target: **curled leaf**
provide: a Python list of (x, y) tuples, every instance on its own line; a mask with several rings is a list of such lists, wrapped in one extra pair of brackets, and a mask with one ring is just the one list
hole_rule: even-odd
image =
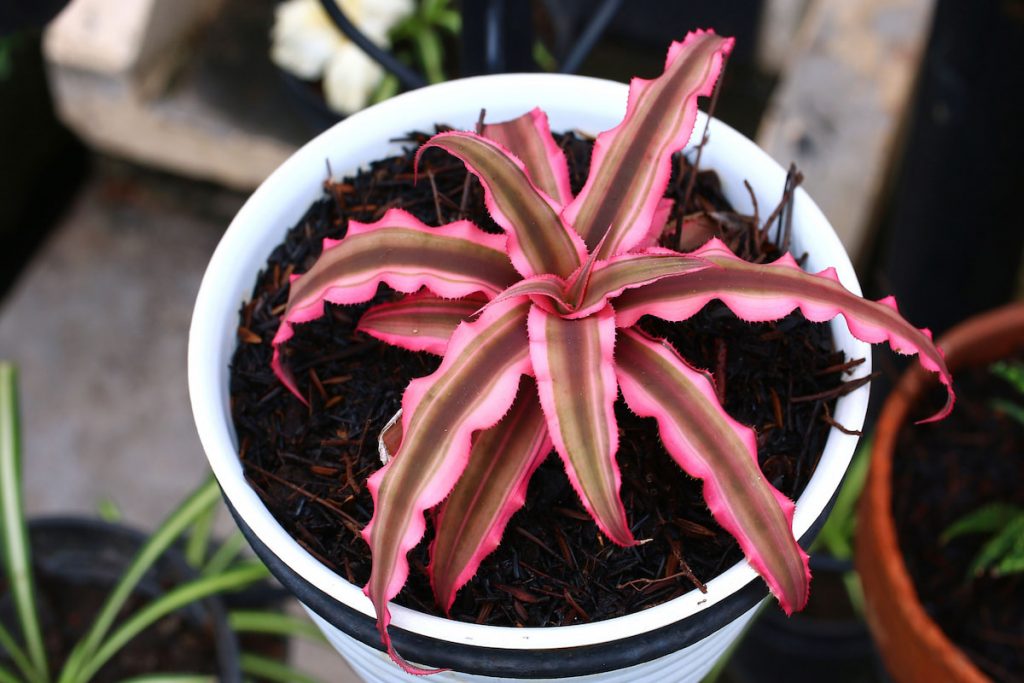
[(524, 277), (542, 273), (550, 273), (563, 276), (568, 275), (581, 264), (585, 253), (585, 247), (577, 235), (565, 225), (559, 215), (561, 207), (531, 183), (522, 162), (495, 142), (469, 132), (452, 131), (434, 136), (420, 148), (419, 154), (431, 147), (439, 147), (458, 157), (479, 178), (484, 189), (486, 205), (492, 217), (508, 234), (509, 257), (516, 268)]
[(389, 210), (377, 223), (367, 224), (350, 221), (347, 235), (341, 240), (324, 240), (324, 252), (307, 273), (293, 278), (287, 307), (273, 341), (274, 350), (272, 366), (279, 378), (298, 398), (303, 399), (281, 357), (281, 345), (292, 337), (294, 324), (313, 320), (323, 315), (325, 302), (351, 304), (371, 300), (382, 282), (400, 292), (413, 293), (424, 287), (438, 296), (453, 298), (478, 293), (493, 296), (518, 279), (505, 254), (505, 237), (486, 233), (467, 221), (461, 221), (438, 228), (430, 228), (403, 210)]
[(710, 262), (713, 267), (659, 280), (651, 284), (624, 292), (616, 301), (617, 324), (626, 328), (647, 314), (673, 322), (688, 319), (713, 299), (720, 300), (742, 319), (752, 322), (776, 321), (798, 308), (810, 321), (823, 322), (842, 314), (852, 334), (859, 339), (871, 343), (886, 341), (897, 352), (918, 355), (919, 361), (926, 369), (936, 372), (947, 389), (947, 403), (938, 413), (925, 421), (939, 420), (948, 414), (954, 402), (951, 377), (941, 351), (933, 342), (929, 330), (915, 328), (902, 317), (891, 297), (874, 302), (861, 298), (843, 287), (833, 268), (814, 274), (804, 272), (789, 254), (767, 265), (749, 263), (736, 256), (719, 240), (713, 239), (692, 254)]
[(507, 149), (522, 161), (533, 184), (550, 197), (562, 208), (572, 200), (568, 166), (566, 158), (552, 136), (546, 115), (540, 108), (535, 108), (526, 114), (505, 122), (484, 124), (483, 135)]
[(584, 239), (588, 248), (593, 249), (608, 235), (598, 257), (603, 259), (629, 251), (648, 237), (663, 194), (671, 173), (671, 156), (688, 143), (696, 118), (698, 96), (711, 94), (726, 55), (731, 51), (734, 41), (705, 31), (689, 33), (684, 41), (673, 43), (668, 52), (664, 73), (654, 80), (632, 79), (630, 86), (626, 116), (618, 126), (599, 135), (595, 143), (588, 179), (580, 193), (565, 210), (564, 215)]

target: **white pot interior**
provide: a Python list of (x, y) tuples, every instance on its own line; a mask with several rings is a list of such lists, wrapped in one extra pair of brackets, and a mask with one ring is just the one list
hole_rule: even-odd
[[(281, 560), (318, 589), (372, 617), (373, 611), (361, 588), (348, 583), (302, 549), (275, 520), (242, 476), (229, 409), (228, 365), (236, 343), (237, 315), (268, 255), (320, 194), (329, 164), (336, 178), (354, 172), (358, 167), (399, 149), (388, 140), (412, 130), (431, 131), (437, 122), (471, 130), (483, 107), (489, 120), (506, 120), (539, 105), (549, 114), (552, 130), (576, 129), (593, 135), (618, 123), (626, 109), (626, 85), (576, 76), (520, 74), (453, 81), (402, 95), (350, 117), (305, 145), (262, 184), (236, 216), (214, 253), (199, 292), (190, 333), (188, 360), (189, 386), (196, 425), (209, 461), (227, 498), (259, 538)], [(409, 631), (468, 644), (508, 649), (559, 648), (599, 643), (647, 632), (707, 609), (757, 576), (744, 560), (709, 582), (707, 595), (695, 591), (643, 612), (604, 622), (545, 629), (492, 627), (451, 621), (392, 605), (393, 623)], [(742, 180), (751, 182), (761, 207), (775, 206), (782, 192), (786, 172), (751, 142), (721, 122), (713, 121), (700, 166), (718, 171), (727, 196), (739, 212), (753, 209)], [(809, 252), (808, 269), (816, 271), (833, 265), (846, 288), (861, 293), (854, 271), (835, 233), (812, 200), (800, 189), (794, 205), (794, 253)], [(797, 503), (793, 530), (798, 537), (805, 533), (827, 504), (840, 483), (857, 441), (833, 428), (814, 477)], [(834, 418), (852, 430), (861, 428), (869, 394), (866, 386), (839, 400)], [(856, 375), (870, 373), (870, 347), (852, 338), (842, 321), (832, 323), (837, 345), (851, 358), (866, 358)], [(698, 139), (706, 119), (700, 116), (694, 133)]]

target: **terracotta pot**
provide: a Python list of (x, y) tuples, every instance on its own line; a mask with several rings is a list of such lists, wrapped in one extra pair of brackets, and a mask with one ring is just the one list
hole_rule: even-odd
[[(349, 117), (303, 147), (265, 181), (236, 216), (212, 258), (198, 296), (190, 333), (188, 372), (193, 411), (201, 441), (229, 505), (249, 543), (278, 579), (303, 602), (330, 641), (368, 681), (409, 680), (381, 651), (372, 608), (360, 587), (350, 584), (311, 556), (279, 525), (244, 478), (229, 408), (228, 367), (236, 344), (237, 314), (267, 256), (321, 192), (327, 164), (337, 174), (349, 173), (400, 148), (389, 141), (411, 130), (429, 130), (437, 121), (471, 129), (483, 106), (492, 120), (510, 119), (538, 105), (548, 113), (553, 130), (575, 129), (594, 134), (618, 124), (625, 110), (627, 85), (583, 77), (549, 74), (509, 74), (452, 81), (406, 93)], [(414, 662), (454, 669), (431, 680), (447, 681), (579, 678), (610, 681), (699, 681), (740, 634), (767, 593), (764, 584), (745, 560), (707, 582), (708, 594), (693, 591), (662, 605), (608, 621), (554, 628), (505, 628), (450, 621), (393, 604), (392, 636), (398, 650)], [(752, 211), (752, 201), (742, 182), (748, 180), (762, 207), (777, 201), (787, 172), (749, 140), (719, 121), (713, 121), (701, 166), (718, 171), (725, 194), (739, 211)], [(793, 531), (805, 547), (824, 521), (856, 445), (857, 437), (832, 429), (813, 478), (797, 502)], [(814, 272), (833, 265), (847, 288), (860, 293), (853, 267), (826, 218), (804, 191), (795, 195), (793, 253), (810, 253), (806, 267)], [(851, 429), (861, 428), (866, 408), (867, 386), (839, 399), (834, 418)], [(836, 346), (852, 358), (870, 358), (869, 346), (854, 339), (840, 319), (831, 324)], [(695, 128), (698, 137), (706, 120), (701, 114)], [(858, 376), (870, 371), (868, 362), (857, 369)]]
[[(898, 681), (956, 681), (969, 682), (990, 680), (946, 636), (921, 605), (899, 547), (892, 511), (892, 463), (898, 435), (923, 393), (933, 385), (934, 379), (916, 365), (906, 372), (884, 405), (877, 425), (869, 475), (859, 505), (855, 553), (856, 565), (864, 586), (868, 622), (890, 674)], [(946, 354), (948, 364), (955, 377), (957, 369), (988, 364), (1017, 350), (1024, 342), (1024, 303), (1017, 303), (974, 317), (952, 329), (939, 342)]]

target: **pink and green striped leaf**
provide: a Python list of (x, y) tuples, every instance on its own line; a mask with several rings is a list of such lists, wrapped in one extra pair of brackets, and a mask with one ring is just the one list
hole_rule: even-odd
[(383, 283), (401, 292), (412, 293), (423, 287), (442, 297), (456, 298), (478, 293), (491, 297), (519, 279), (505, 252), (505, 236), (487, 234), (466, 220), (435, 228), (427, 226), (406, 212), (394, 208), (372, 225), (350, 221), (347, 235), (341, 240), (324, 240), (324, 251), (308, 272), (292, 279), (288, 304), (273, 342), (274, 349), (272, 367), (283, 383), (302, 400), (293, 378), (281, 359), (281, 345), (292, 337), (294, 324), (313, 320), (323, 315), (325, 302), (350, 304), (368, 301), (376, 294), (379, 285)]
[(588, 512), (605, 535), (618, 545), (627, 546), (635, 544), (619, 494), (621, 476), (615, 460), (618, 446), (618, 430), (613, 408), (617, 395), (614, 367), (615, 318), (610, 306), (588, 318), (568, 320), (535, 306), (530, 310), (528, 323), (530, 355), (541, 404), (554, 445), (562, 460), (570, 481)]
[(624, 327), (632, 326), (642, 315), (649, 314), (672, 322), (688, 319), (713, 299), (720, 300), (742, 319), (753, 322), (778, 320), (798, 308), (809, 321), (824, 322), (842, 314), (852, 335), (871, 344), (887, 341), (892, 349), (900, 353), (917, 355), (922, 366), (936, 373), (947, 389), (947, 403), (938, 413), (926, 421), (941, 419), (951, 411), (954, 400), (951, 377), (941, 351), (933, 342), (929, 330), (915, 328), (902, 317), (891, 297), (874, 302), (861, 298), (843, 287), (832, 267), (815, 275), (803, 271), (789, 254), (768, 265), (751, 264), (736, 256), (718, 239), (713, 239), (690, 255), (710, 261), (714, 267), (688, 273), (624, 292), (616, 301), (617, 325)]
[(589, 177), (582, 191), (562, 214), (584, 239), (589, 249), (595, 248), (608, 231), (609, 236), (598, 255), (602, 259), (629, 251), (647, 238), (671, 172), (671, 155), (685, 146), (690, 138), (696, 117), (698, 96), (711, 94), (726, 55), (732, 50), (733, 39), (720, 37), (711, 32), (697, 31), (687, 35), (684, 41), (673, 43), (669, 50), (664, 73), (654, 80), (633, 79), (630, 88), (626, 116), (618, 126), (599, 135), (595, 143)]
[(364, 589), (377, 613), (377, 628), (391, 656), (408, 671), (417, 672), (394, 651), (387, 628), (391, 618), (387, 602), (398, 593), (408, 577), (409, 567), (406, 555), (422, 538), (425, 528), (424, 511), (438, 504), (450, 493), (465, 468), (470, 455), (472, 434), (495, 425), (513, 404), (521, 375), (530, 372), (526, 323), (529, 304), (512, 302), (488, 308), (477, 321), (462, 323), (453, 334), (440, 367), (431, 375), (411, 381), (404, 394), (402, 406), (402, 442), (388, 463), (369, 478), (368, 485), (374, 504), (374, 516), (362, 532), (371, 550), (373, 561), (370, 578)]
[(795, 541), (792, 530), (794, 503), (769, 484), (758, 466), (755, 434), (724, 413), (709, 378), (692, 368), (667, 344), (628, 329), (619, 331), (616, 371), (625, 402), (639, 416), (656, 418), (661, 439), (670, 455), (689, 474), (704, 481), (703, 495), (715, 519), (735, 537), (751, 565), (764, 579), (786, 613), (802, 609), (807, 599), (810, 577), (806, 554)]
[(483, 295), (475, 294), (459, 299), (448, 299), (436, 296), (426, 291), (420, 291), (393, 302), (378, 305), (368, 310), (361, 316), (357, 329), (390, 345), (412, 351), (424, 351), (442, 356), (452, 334), (460, 323), (474, 316), (488, 301)]
[(534, 379), (523, 376), (517, 398), (511, 410), (498, 424), (475, 437), (467, 466), (450, 496), (444, 503), (436, 525), (436, 535), (431, 548), (431, 562), (428, 570), (437, 604), (447, 612), (454, 600), (456, 593), (476, 572), (482, 560), (497, 548), (506, 527), (513, 514), (523, 506), (530, 477), (552, 449), (552, 444), (538, 399)]
[(583, 242), (575, 232), (566, 226), (559, 215), (561, 207), (532, 183), (522, 162), (496, 142), (469, 132), (455, 131), (436, 135), (421, 147), (418, 154), (431, 147), (440, 147), (463, 161), (471, 172), (479, 178), (484, 190), (485, 202), (492, 217), (507, 233), (509, 257), (516, 268), (524, 277), (545, 273), (566, 277), (582, 264), (586, 253)]
[(526, 114), (508, 121), (484, 125), (482, 135), (496, 142), (508, 150), (522, 161), (533, 184), (555, 201), (559, 207), (564, 207), (573, 199), (566, 157), (555, 141), (551, 133), (547, 116), (541, 109), (535, 108)]

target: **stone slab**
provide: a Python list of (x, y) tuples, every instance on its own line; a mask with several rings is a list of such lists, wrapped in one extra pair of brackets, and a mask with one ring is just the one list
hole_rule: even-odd
[(48, 28), (44, 41), (50, 84), (56, 109), (63, 122), (93, 148), (149, 166), (243, 190), (252, 189), (312, 135), (302, 122), (268, 56), (272, 3), (241, 0), (146, 0), (119, 18), (124, 0), (76, 0)]
[(934, 0), (812, 0), (783, 70), (782, 78), (759, 129), (756, 142), (782, 164), (796, 163), (805, 176), (804, 186), (828, 216), (855, 263), (863, 256), (875, 214), (890, 175), (893, 158), (912, 99), (913, 89), (930, 28)]
[[(138, 170), (123, 164), (101, 163), (68, 212), (0, 305), (0, 356), (19, 366), (26, 503), (29, 515), (96, 514), (101, 501), (110, 501), (119, 509), (125, 524), (151, 530), (188, 493), (208, 475), (209, 469), (193, 425), (186, 383), (186, 342), (192, 307), (203, 271), (225, 226), (244, 199), (238, 194)], [(319, 646), (296, 643), (291, 661), (326, 683), (354, 683), (359, 680), (336, 653)], [(235, 528), (226, 512), (221, 514), (216, 532), (223, 537)]]

